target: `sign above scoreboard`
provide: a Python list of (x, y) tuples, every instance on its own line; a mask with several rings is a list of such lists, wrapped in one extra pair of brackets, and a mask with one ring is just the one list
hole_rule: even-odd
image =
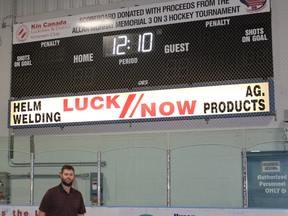
[[(138, 6), (108, 11), (93, 13), (79, 15), (32, 22), (14, 25), (13, 44), (23, 43), (36, 41), (49, 40), (57, 38), (71, 37), (75, 36), (130, 29), (188, 22), (204, 20), (210, 20), (205, 22), (205, 27), (214, 27), (218, 26), (229, 25), (230, 20), (221, 18), (270, 12), (270, 0), (189, 0), (181, 0), (142, 6)], [(211, 20), (212, 19), (219, 19), (217, 20)]]
[(121, 9), (24, 23), (14, 25), (12, 59), (12, 70), (11, 97), (17, 98), (86, 93), (98, 91), (125, 91), (140, 87), (159, 88), (170, 86), (202, 84), (240, 80), (265, 79), (273, 77), (270, 0), (183, 0)]

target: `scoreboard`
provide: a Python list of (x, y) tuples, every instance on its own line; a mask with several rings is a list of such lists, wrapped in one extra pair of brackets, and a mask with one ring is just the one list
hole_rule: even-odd
[(18, 24), (14, 25), (12, 59), (11, 98), (26, 98), (46, 96), (79, 94), (95, 92), (105, 92), (128, 91), (146, 88), (153, 89), (187, 86), (210, 85), (228, 82), (245, 82), (249, 80), (265, 80), (273, 78), (273, 64), (271, 22), (270, 2), (266, 0), (213, 0), (195, 1), (176, 1), (89, 14)]

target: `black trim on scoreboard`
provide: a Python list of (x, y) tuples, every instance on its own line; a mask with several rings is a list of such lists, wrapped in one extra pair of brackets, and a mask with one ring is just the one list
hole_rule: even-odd
[(166, 86), (187, 84), (189, 86), (200, 83), (220, 82), (234, 80), (267, 79), (273, 77), (271, 18), (271, 12), (241, 16), (230, 17), (213, 20), (198, 21), (117, 31), (55, 39), (47, 41), (40, 41), (13, 45), (11, 96), (15, 98), (84, 93), (99, 91), (127, 90), (142, 87), (156, 88)]

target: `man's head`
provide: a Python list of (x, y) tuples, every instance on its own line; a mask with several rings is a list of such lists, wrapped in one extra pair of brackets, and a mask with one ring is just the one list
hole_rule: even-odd
[(74, 182), (75, 175), (75, 171), (73, 167), (74, 166), (68, 165), (64, 165), (61, 170), (60, 175), (61, 180), (62, 184), (64, 184), (66, 186), (72, 186), (73, 180)]

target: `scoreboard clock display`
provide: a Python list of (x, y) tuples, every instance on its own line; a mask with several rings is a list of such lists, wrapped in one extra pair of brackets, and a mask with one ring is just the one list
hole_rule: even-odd
[[(264, 80), (273, 77), (271, 20), (271, 12), (267, 13), (257, 13), (249, 15), (228, 17), (220, 19), (213, 19), (128, 29), (77, 36), (14, 44), (12, 52), (12, 68), (11, 97), (17, 98), (75, 94), (94, 92), (129, 91), (144, 87), (150, 89), (177, 87), (181, 86), (208, 85), (229, 81), (250, 80), (257, 79)], [(74, 29), (75, 32), (81, 29)]]
[(135, 54), (148, 53), (152, 51), (154, 46), (154, 33), (152, 32), (145, 32), (142, 34), (134, 34), (127, 34), (108, 36), (103, 37), (103, 55), (104, 57), (113, 56), (121, 56)]

